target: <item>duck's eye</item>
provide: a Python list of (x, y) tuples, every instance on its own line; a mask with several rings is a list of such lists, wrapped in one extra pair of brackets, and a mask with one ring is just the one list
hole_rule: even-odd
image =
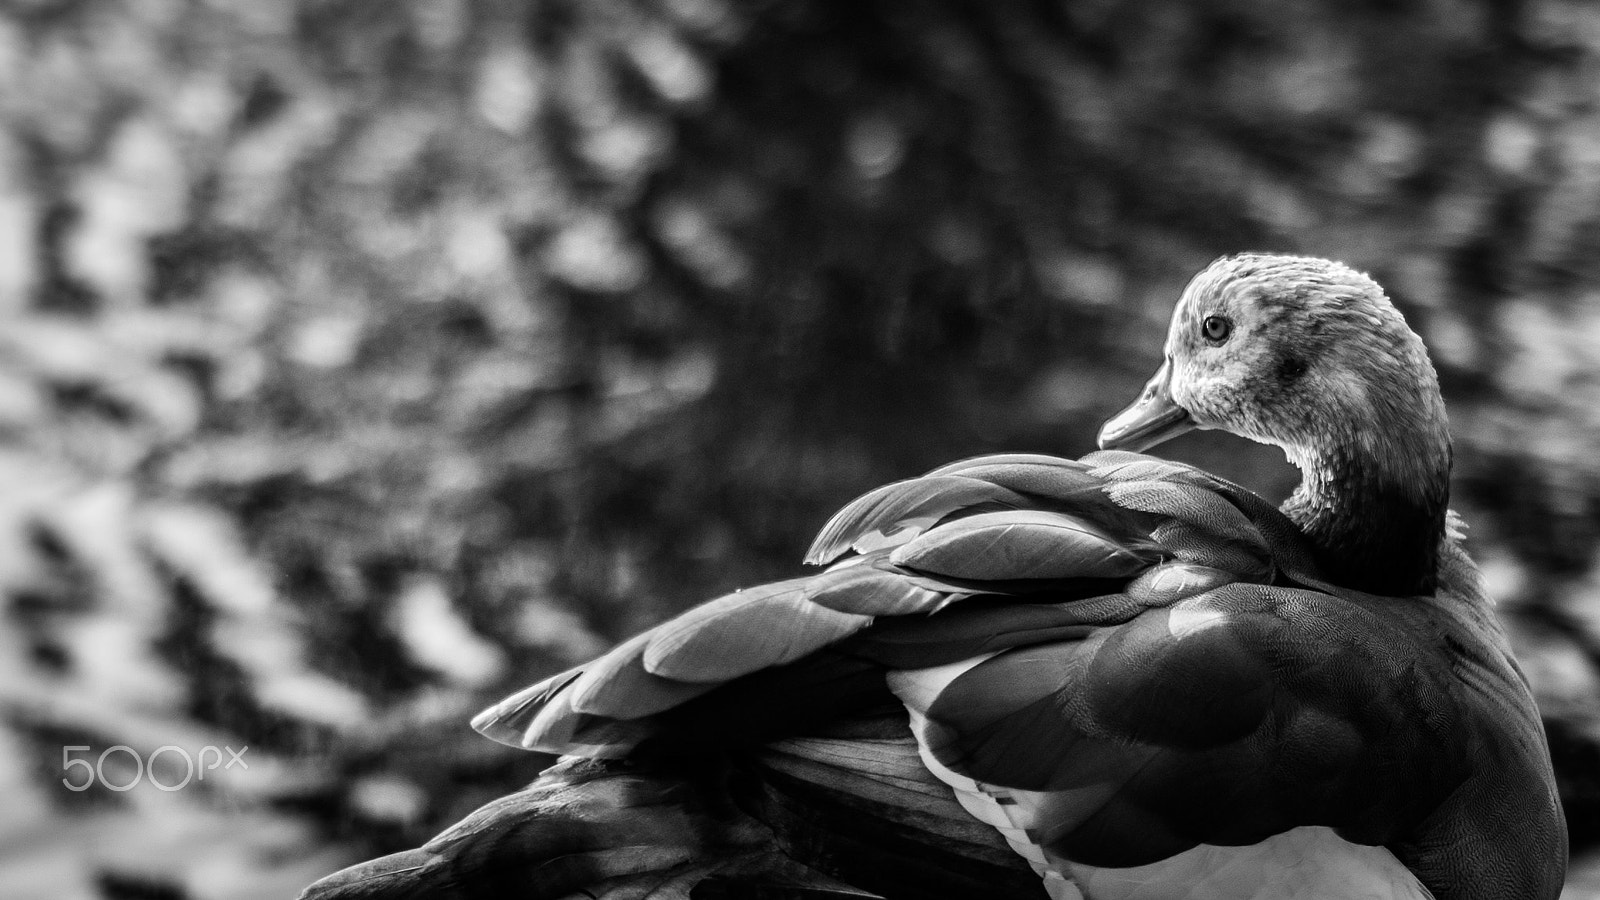
[(1209, 341), (1215, 344), (1220, 344), (1227, 340), (1231, 332), (1231, 322), (1226, 318), (1219, 316), (1209, 316), (1204, 319), (1202, 326), (1203, 335)]

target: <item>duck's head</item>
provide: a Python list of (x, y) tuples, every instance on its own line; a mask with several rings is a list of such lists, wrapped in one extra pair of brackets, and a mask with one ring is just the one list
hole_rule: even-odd
[(1220, 429), (1283, 448), (1306, 479), (1285, 509), (1317, 543), (1329, 545), (1332, 556), (1359, 555), (1369, 548), (1358, 532), (1365, 517), (1399, 516), (1406, 527), (1426, 530), (1425, 542), (1436, 543), (1442, 531), (1451, 457), (1447, 423), (1436, 375), (1422, 342), (1373, 279), (1339, 263), (1307, 257), (1243, 254), (1219, 259), (1191, 281), (1178, 303), (1165, 344), (1165, 361), (1135, 403), (1106, 423), (1100, 434), (1101, 447), (1142, 450), (1195, 428)]

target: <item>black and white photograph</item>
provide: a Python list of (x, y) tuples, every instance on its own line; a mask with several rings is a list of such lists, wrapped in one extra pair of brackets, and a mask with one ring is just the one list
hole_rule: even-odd
[(1600, 6), (1579, 0), (0, 0), (0, 899), (54, 900), (1600, 900)]

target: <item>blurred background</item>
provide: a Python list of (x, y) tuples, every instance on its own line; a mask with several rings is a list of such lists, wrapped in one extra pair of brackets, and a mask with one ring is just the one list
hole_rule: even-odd
[[(414, 845), (478, 805), (531, 779), (548, 760), (490, 744), (465, 724), (478, 707), (704, 598), (789, 573), (827, 513), (866, 488), (966, 455), (1007, 449), (1077, 455), (1154, 368), (1170, 308), (1187, 279), (1219, 254), (1252, 248), (1341, 258), (1381, 280), (1435, 352), (1457, 437), (1455, 497), (1545, 713), (1578, 860), (1568, 898), (1600, 896), (1600, 6), (1555, 0), (1097, 0), (987, 3), (952, 0), (9, 0), (0, 9), (0, 887), (5, 898), (283, 898), (345, 862)], [(1280, 497), (1294, 480), (1277, 452), (1201, 435), (1168, 449)], [(244, 748), (247, 768), (214, 766), (179, 790), (107, 787), (186, 778), (183, 756), (161, 748)], [(69, 790), (64, 747), (99, 767), (88, 791)]]

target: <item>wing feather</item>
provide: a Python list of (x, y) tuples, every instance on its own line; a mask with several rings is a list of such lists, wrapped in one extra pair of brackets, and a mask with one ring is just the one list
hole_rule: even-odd
[(890, 558), (894, 564), (933, 574), (973, 580), (1004, 580), (1131, 577), (1154, 561), (1154, 557), (1129, 547), (1087, 521), (1066, 514), (1026, 510), (976, 514), (938, 527), (895, 549)]
[(805, 558), (806, 563), (826, 564), (852, 549), (865, 553), (909, 538), (956, 511), (980, 505), (1023, 506), (1026, 500), (1013, 491), (991, 483), (964, 477), (934, 475), (892, 483), (871, 491), (847, 505), (832, 517), (819, 533)]
[(972, 470), (988, 466), (1022, 465), (1029, 466), (1036, 466), (1073, 471), (1081, 471), (1086, 467), (1080, 461), (1040, 454), (1010, 453), (976, 456), (956, 461), (937, 468), (928, 473), (929, 477), (955, 474), (970, 475)]
[(1143, 480), (1131, 482), (1118, 482), (1107, 486), (1107, 492), (1113, 501), (1123, 506), (1168, 517), (1192, 526), (1219, 539), (1237, 543), (1264, 559), (1268, 553), (1266, 542), (1254, 523), (1237, 507), (1215, 491), (1191, 485), (1164, 481)]
[(1101, 527), (1121, 535), (1134, 535), (1146, 531), (1153, 524), (1152, 517), (1112, 501), (1106, 491), (1108, 480), (1080, 462), (1039, 456), (1008, 455), (983, 457), (960, 464), (959, 472), (963, 477), (990, 482), (1015, 492), (1027, 498), (1026, 508), (1067, 512), (1094, 521)]
[(714, 685), (663, 677), (648, 670), (644, 659), (650, 642), (651, 632), (646, 632), (618, 646), (585, 668), (566, 691), (566, 701), (578, 713), (629, 720), (642, 718), (669, 709), (710, 690)]
[(1167, 606), (1239, 580), (1238, 576), (1231, 572), (1208, 566), (1178, 561), (1165, 563), (1148, 569), (1130, 582), (1125, 590), (1126, 594), (1148, 607)]
[(875, 617), (930, 614), (971, 594), (911, 578), (888, 562), (887, 553), (880, 551), (855, 565), (837, 566), (809, 580), (804, 593), (806, 600), (837, 611)]
[(1155, 457), (1118, 451), (1097, 451), (1084, 457), (1082, 462), (1091, 474), (1104, 479), (1133, 482), (1146, 480), (1167, 481), (1194, 485), (1215, 490), (1220, 485), (1227, 485), (1225, 481), (1192, 466)]
[(582, 674), (582, 667), (557, 674), (513, 694), (475, 716), (471, 723), (474, 729), (498, 742), (520, 747), (528, 724), (546, 704)]
[(1148, 607), (1125, 594), (1110, 594), (1056, 604), (1016, 604), (977, 598), (952, 607), (935, 616), (891, 619), (852, 640), (852, 651), (894, 669), (936, 666), (1011, 648), (1083, 639), (1106, 625), (1128, 621)]
[(472, 720), (473, 729), (498, 742), (526, 749), (565, 754), (579, 754), (596, 758), (614, 758), (624, 756), (655, 730), (649, 718), (626, 720), (580, 713), (570, 707), (568, 691), (560, 690), (544, 702), (512, 704), (519, 694), (481, 713)]
[(802, 578), (753, 588), (712, 600), (646, 633), (643, 660), (645, 669), (652, 674), (681, 681), (711, 684), (723, 682), (755, 671), (789, 663), (871, 625), (873, 616), (842, 612), (808, 601), (805, 596), (809, 579)]
[(1269, 579), (1273, 566), (1264, 549), (1256, 548), (1228, 539), (1220, 539), (1195, 526), (1176, 520), (1170, 520), (1153, 529), (1151, 536), (1155, 543), (1177, 560), (1187, 563), (1235, 573), (1243, 580), (1264, 581)]

